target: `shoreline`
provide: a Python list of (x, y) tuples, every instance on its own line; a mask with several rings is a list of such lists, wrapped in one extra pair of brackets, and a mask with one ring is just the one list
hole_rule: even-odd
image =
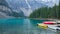
[(1, 19), (5, 19), (16, 18), (22, 18), (29, 19), (40, 20), (45, 20), (56, 21), (60, 21), (60, 19), (48, 18), (32, 18), (20, 17), (7, 17), (5, 18), (0, 18)]
[(45, 20), (54, 21), (60, 23), (60, 19), (56, 19), (48, 18), (28, 18), (30, 19), (41, 20)]

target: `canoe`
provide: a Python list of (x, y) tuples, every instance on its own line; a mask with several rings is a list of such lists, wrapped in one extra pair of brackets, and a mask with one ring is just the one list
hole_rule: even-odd
[(50, 25), (42, 24), (38, 24), (39, 27), (45, 29), (49, 29), (47, 28), (55, 30), (60, 30), (60, 27), (57, 27), (57, 25)]
[(56, 23), (57, 22), (51, 21), (46, 21), (42, 23), (44, 24), (48, 24), (52, 25)]
[(45, 24), (38, 24), (37, 23), (38, 27), (45, 29), (47, 29), (49, 27)]
[(48, 25), (48, 28), (55, 30), (60, 30), (60, 26), (59, 28), (57, 25)]

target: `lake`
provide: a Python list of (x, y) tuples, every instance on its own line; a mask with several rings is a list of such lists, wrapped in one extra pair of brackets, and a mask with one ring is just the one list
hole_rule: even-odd
[(25, 18), (7, 18), (5, 19), (0, 19), (0, 34), (60, 34), (60, 32), (48, 29), (44, 29), (37, 27), (37, 23), (41, 23), (45, 20), (37, 20)]

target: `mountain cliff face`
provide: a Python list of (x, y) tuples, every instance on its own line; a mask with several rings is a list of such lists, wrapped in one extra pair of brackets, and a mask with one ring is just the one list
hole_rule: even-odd
[(17, 12), (23, 11), (21, 12), (23, 12), (25, 16), (29, 16), (33, 11), (34, 10), (41, 7), (45, 7), (48, 6), (40, 2), (38, 2), (34, 0), (33, 1), (29, 0), (8, 0), (6, 1), (10, 4), (9, 5), (13, 10), (17, 10)]
[[(0, 0), (0, 18), (5, 18), (9, 17), (7, 18), (12, 17), (23, 17), (24, 15), (22, 11), (19, 12), (21, 13), (18, 13), (14, 11), (9, 7), (8, 3), (4, 0)], [(22, 15), (21, 16), (21, 14), (22, 14)]]
[[(7, 10), (9, 9), (10, 10), (8, 7), (8, 3), (4, 0), (0, 0), (0, 18), (8, 17), (6, 13), (10, 12)], [(5, 3), (6, 3), (6, 4), (5, 5)]]

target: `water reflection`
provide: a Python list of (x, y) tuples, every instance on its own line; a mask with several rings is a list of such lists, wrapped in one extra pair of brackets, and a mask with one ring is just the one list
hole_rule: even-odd
[(3, 20), (4, 22), (1, 21), (0, 26), (0, 34), (59, 34), (60, 32), (55, 32), (51, 30), (47, 29), (47, 30), (39, 28), (36, 26), (36, 22), (37, 23), (41, 21), (27, 19), (7, 19)]

